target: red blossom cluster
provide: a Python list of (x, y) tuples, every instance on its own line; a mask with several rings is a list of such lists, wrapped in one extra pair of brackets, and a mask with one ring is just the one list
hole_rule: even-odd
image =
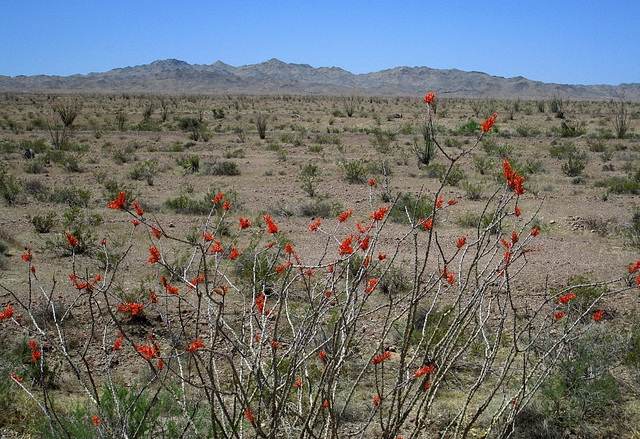
[(260, 314), (265, 314), (263, 315), (268, 316), (270, 312), (267, 310), (265, 310), (265, 307), (268, 302), (269, 301), (265, 299), (265, 295), (262, 291), (259, 296), (255, 299), (256, 307), (258, 310)]
[(89, 292), (92, 292), (95, 285), (102, 280), (103, 280), (103, 276), (99, 275), (97, 275), (95, 279), (93, 281), (89, 282), (80, 282), (75, 275), (71, 274), (70, 273), (69, 277), (72, 282), (76, 288), (76, 289), (80, 290), (85, 289)]
[(352, 254), (354, 250), (352, 246), (351, 247), (352, 240), (352, 236), (350, 236), (346, 238), (345, 239), (340, 246), (339, 253), (340, 256)]
[(370, 217), (374, 221), (382, 221), (384, 218), (389, 209), (389, 206), (385, 207), (382, 207), (377, 211), (373, 213)]
[(6, 311), (0, 313), (0, 321), (10, 319), (13, 315), (14, 312), (12, 307), (10, 306), (12, 305), (7, 305)]
[(161, 282), (163, 286), (166, 290), (167, 294), (178, 294), (178, 288), (173, 286), (169, 284), (165, 276), (163, 275), (161, 279)]
[(420, 369), (414, 371), (412, 375), (416, 378), (418, 378), (426, 374), (430, 374), (436, 371), (436, 370), (435, 366), (425, 366)]
[(142, 216), (144, 215), (144, 211), (143, 210), (140, 206), (138, 202), (134, 201), (132, 204), (135, 210), (137, 215)]
[(234, 260), (241, 254), (242, 250), (242, 249), (239, 250), (234, 247), (233, 247), (230, 254), (229, 253), (228, 257), (230, 260)]
[(268, 233), (273, 234), (278, 232), (278, 228), (274, 223), (270, 216), (271, 215), (265, 215), (264, 217), (266, 224), (267, 222)]
[(151, 264), (162, 261), (161, 260), (161, 256), (159, 251), (157, 248), (150, 245), (149, 248), (150, 257), (148, 259), (148, 263)]
[(92, 422), (96, 427), (100, 425), (101, 421), (97, 416), (98, 415), (94, 415), (92, 419)]
[(31, 361), (34, 362), (41, 358), (41, 353), (37, 348), (37, 342), (32, 340), (28, 342), (28, 343), (31, 349), (32, 353)]
[(562, 304), (568, 304), (571, 300), (571, 299), (575, 298), (575, 294), (574, 293), (570, 293), (564, 296), (560, 296), (558, 299), (558, 302)]
[(255, 421), (256, 420), (254, 415), (253, 415), (251, 410), (247, 409), (245, 413), (245, 418), (249, 420), (249, 422), (254, 423)]
[(504, 173), (504, 177), (507, 181), (508, 186), (512, 188), (516, 194), (521, 195), (524, 193), (524, 186), (523, 188), (524, 177), (520, 176), (514, 171), (512, 169), (508, 162), (508, 158), (505, 158), (503, 164)]
[(604, 312), (605, 311), (601, 310), (597, 312), (593, 315), (593, 320), (597, 322), (600, 321), (603, 316)]
[(434, 102), (435, 94), (431, 92), (425, 96), (424, 101), (425, 103), (430, 104)]
[(210, 252), (213, 253), (220, 253), (224, 251), (223, 247), (221, 246), (219, 241), (216, 241), (214, 245), (211, 247)]
[(294, 383), (294, 387), (299, 388), (301, 387), (302, 383), (302, 379), (299, 377), (298, 377), (295, 384)]
[(131, 312), (132, 317), (133, 316), (138, 314), (142, 314), (144, 309), (144, 304), (140, 303), (135, 303), (127, 302), (126, 304), (122, 305), (118, 305), (118, 309), (123, 312)]
[(117, 198), (109, 203), (108, 203), (107, 207), (109, 208), (116, 209), (122, 209), (126, 204), (126, 194), (122, 191), (120, 191)]
[(188, 351), (193, 354), (194, 353), (200, 348), (205, 348), (205, 346), (202, 342), (202, 339), (199, 339), (194, 341), (189, 345), (188, 345), (186, 349)]
[(345, 222), (352, 214), (352, 210), (349, 210), (345, 212), (338, 216), (338, 221), (343, 222)]
[(367, 282), (368, 286), (365, 291), (367, 292), (365, 293), (370, 293), (377, 286), (378, 280), (379, 279), (372, 279)]
[(456, 245), (457, 248), (461, 248), (465, 245), (466, 241), (466, 239), (468, 236), (468, 234), (463, 237), (459, 239)]
[(391, 353), (390, 351), (386, 351), (382, 354), (380, 354), (378, 355), (373, 358), (372, 363), (375, 365), (383, 363), (386, 360), (391, 358)]
[(67, 232), (65, 232), (65, 235), (68, 241), (69, 246), (74, 247), (78, 244), (78, 243), (77, 239)]
[(484, 121), (482, 125), (481, 132), (486, 132), (490, 131), (493, 126), (494, 126), (497, 115), (495, 112), (492, 117)]
[(244, 219), (241, 217), (239, 217), (239, 228), (242, 229), (246, 229), (250, 227), (251, 227), (252, 223), (249, 219)]
[(148, 346), (144, 345), (142, 346), (135, 345), (136, 351), (142, 355), (148, 360), (160, 356), (160, 350), (158, 346), (149, 333), (148, 338), (152, 341), (152, 346)]
[(321, 218), (318, 218), (315, 223), (309, 226), (308, 229), (310, 231), (315, 231), (320, 227), (322, 220)]
[(556, 321), (561, 319), (564, 315), (564, 312), (556, 312), (554, 316)]
[(322, 351), (319, 351), (318, 353), (320, 357), (321, 362), (325, 365), (327, 364), (326, 352)]
[(121, 345), (124, 337), (124, 334), (119, 334), (119, 337), (114, 343), (112, 350), (120, 350), (122, 349)]

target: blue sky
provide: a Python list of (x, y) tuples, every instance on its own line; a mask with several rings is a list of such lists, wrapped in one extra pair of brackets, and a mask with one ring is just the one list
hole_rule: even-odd
[(0, 33), (0, 75), (65, 75), (105, 71), (115, 68), (149, 63), (159, 59), (177, 58), (193, 64), (210, 64), (218, 60), (235, 66), (262, 62), (273, 58), (292, 63), (306, 63), (315, 67), (338, 66), (354, 73), (362, 73), (402, 66), (424, 66), (442, 69), (476, 70), (503, 77), (521, 76), (539, 81), (576, 84), (616, 84), (640, 81), (640, 0), (599, 1), (590, 0), (524, 1), (388, 1), (268, 1), (127, 0), (123, 1), (1, 0), (0, 11), (3, 21)]

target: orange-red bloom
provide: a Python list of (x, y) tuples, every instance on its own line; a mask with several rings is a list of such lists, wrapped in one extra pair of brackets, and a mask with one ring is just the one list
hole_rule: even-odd
[(460, 201), (456, 199), (452, 199), (447, 202), (448, 205), (454, 205), (458, 203)]
[(311, 231), (316, 231), (319, 227), (321, 225), (322, 219), (320, 218), (318, 218), (315, 223), (308, 227), (308, 230)]
[(224, 196), (224, 194), (220, 192), (218, 192), (218, 194), (212, 199), (211, 200), (214, 204), (218, 204), (219, 203), (223, 200)]
[(241, 254), (242, 249), (241, 248), (239, 252), (236, 248), (237, 247), (233, 247), (231, 252), (228, 256), (229, 259), (234, 260)]
[(413, 372), (413, 377), (418, 378), (426, 374), (430, 374), (436, 371), (435, 366), (425, 366), (420, 369)]
[(327, 364), (326, 353), (323, 351), (319, 351), (318, 353), (323, 364), (325, 365)]
[(133, 218), (132, 223), (134, 226), (135, 227), (137, 227), (140, 223), (140, 221), (136, 219), (134, 219)]
[(77, 239), (67, 232), (65, 232), (65, 235), (67, 238), (69, 246), (74, 247), (78, 244), (78, 243)]
[(246, 219), (241, 218), (243, 217), (239, 217), (239, 225), (240, 229), (245, 229), (249, 228), (252, 224), (252, 223), (248, 218)]
[(96, 416), (98, 415), (94, 415), (92, 419), (92, 423), (96, 426), (99, 426), (101, 422), (101, 420)]
[(32, 261), (31, 247), (27, 247), (27, 253), (22, 255), (21, 254), (21, 258), (26, 262), (28, 262)]
[(351, 246), (352, 241), (352, 237), (350, 236), (346, 238), (345, 239), (340, 246), (339, 253), (339, 255), (347, 255), (353, 253), (354, 249)]
[(515, 208), (514, 215), (517, 217), (521, 215), (521, 211), (519, 207), (517, 205)]
[(536, 228), (532, 229), (530, 233), (531, 235), (535, 237), (536, 236), (539, 234), (539, 230), (536, 226)]
[(513, 231), (511, 237), (511, 242), (514, 244), (518, 242), (518, 236), (517, 232)]
[(188, 351), (193, 354), (194, 353), (199, 349), (197, 348), (205, 348), (205, 346), (202, 342), (202, 339), (199, 339), (194, 341), (189, 345), (187, 347), (187, 351)]
[(382, 221), (384, 218), (389, 209), (389, 205), (388, 207), (382, 207), (371, 215), (369, 216), (375, 221)]
[(431, 92), (427, 94), (424, 99), (424, 102), (430, 104), (434, 102), (435, 95), (433, 95), (435, 94)]
[(280, 348), (280, 346), (276, 341), (272, 341), (271, 344), (272, 348), (275, 350), (276, 350)]
[(370, 187), (373, 187), (375, 184), (375, 178), (371, 178), (373, 179), (370, 179), (368, 183)]
[(211, 253), (220, 253), (224, 251), (223, 247), (221, 246), (219, 241), (216, 241), (214, 246), (212, 247), (211, 248)]
[(253, 415), (251, 410), (247, 409), (245, 413), (245, 418), (249, 420), (249, 422), (254, 423), (255, 421), (256, 420), (254, 415)]
[(214, 239), (214, 235), (212, 234), (208, 234), (203, 231), (202, 234), (202, 236), (205, 242), (209, 242), (213, 240)]
[(139, 303), (134, 303), (128, 302), (124, 305), (118, 305), (118, 309), (123, 312), (127, 312), (130, 311), (132, 316), (143, 313), (144, 305), (145, 304)]
[(373, 358), (372, 363), (375, 365), (383, 363), (386, 360), (390, 358), (391, 358), (391, 353), (390, 351), (386, 351), (382, 354), (380, 354)]
[(640, 268), (640, 260), (639, 260), (633, 265), (629, 265), (628, 269), (630, 273), (634, 273), (638, 271)]
[(14, 312), (12, 307), (10, 306), (12, 305), (7, 305), (6, 311), (1, 313), (0, 314), (0, 321), (10, 319), (13, 315)]
[(120, 191), (117, 198), (109, 203), (107, 207), (110, 208), (115, 209), (119, 209), (123, 208), (126, 204), (126, 194), (122, 191)]
[(605, 311), (601, 310), (597, 312), (593, 315), (593, 320), (597, 322), (601, 319)]
[(33, 341), (29, 341), (28, 343), (31, 349), (32, 353), (31, 361), (34, 362), (41, 358), (41, 353), (37, 348), (37, 342)]
[(575, 295), (574, 293), (570, 293), (564, 296), (560, 296), (558, 299), (558, 303), (559, 302), (566, 305), (567, 304), (575, 297)]
[(340, 215), (337, 219), (341, 222), (345, 222), (352, 214), (352, 210), (348, 210)]
[(466, 242), (466, 238), (468, 237), (468, 234), (463, 237), (459, 239), (456, 245), (457, 248), (460, 248), (464, 246)]
[(270, 215), (265, 215), (264, 218), (267, 224), (268, 230), (266, 231), (271, 234), (276, 233), (278, 232), (278, 228), (274, 223), (271, 218)]
[(494, 113), (493, 117), (488, 119), (483, 122), (481, 132), (487, 132), (494, 126), (496, 118), (497, 118), (497, 114)]
[(161, 238), (163, 234), (160, 230), (153, 226), (151, 228), (151, 232), (155, 237), (159, 239)]
[(150, 256), (148, 259), (148, 263), (151, 264), (162, 261), (161, 260), (161, 256), (158, 249), (156, 247), (150, 246), (149, 245), (149, 250)]
[(120, 350), (122, 349), (121, 345), (124, 337), (124, 334), (119, 334), (119, 337), (114, 343), (112, 350)]
[(431, 230), (432, 226), (432, 222), (433, 220), (434, 219), (430, 218), (426, 221), (422, 221), (421, 223), (424, 229), (427, 230)]
[(520, 195), (524, 193), (524, 188), (522, 184), (524, 181), (524, 177), (520, 176), (514, 171), (512, 169), (508, 162), (508, 158), (505, 158), (503, 164), (504, 173), (504, 177), (507, 181), (508, 186), (512, 188), (516, 194)]
[(13, 372), (10, 376), (10, 378), (14, 379), (16, 381), (21, 383), (22, 381), (23, 383), (23, 379), (19, 377), (14, 373)]
[(558, 312), (554, 314), (554, 315), (556, 321), (560, 319), (564, 316), (564, 312)]
[(376, 396), (374, 400), (373, 405), (374, 407), (378, 407), (381, 401), (380, 397), (378, 396)]
[(378, 258), (379, 260), (383, 260), (386, 259), (387, 255), (385, 254), (383, 254), (379, 253)]
[(436, 203), (436, 208), (440, 208), (442, 207), (443, 201), (442, 197), (439, 197)]
[(299, 377), (298, 377), (295, 384), (294, 383), (294, 387), (299, 388), (301, 387), (302, 383), (302, 379)]

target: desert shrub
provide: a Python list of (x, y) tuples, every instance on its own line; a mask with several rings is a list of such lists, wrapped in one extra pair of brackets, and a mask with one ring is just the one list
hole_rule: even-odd
[(608, 179), (596, 182), (595, 187), (603, 187), (607, 188), (608, 192), (618, 194), (631, 194), (636, 195), (640, 194), (640, 182), (636, 181), (636, 180), (623, 177), (613, 177)]
[(561, 121), (559, 132), (561, 137), (578, 137), (586, 133), (585, 123), (577, 120), (566, 119)]
[(50, 191), (49, 187), (42, 183), (42, 181), (38, 179), (32, 179), (25, 182), (23, 188), (23, 192), (28, 195), (31, 196), (38, 201), (45, 202), (50, 201)]
[(56, 187), (51, 190), (48, 197), (50, 201), (55, 203), (66, 204), (70, 207), (74, 207), (75, 206), (85, 208), (87, 207), (91, 198), (91, 192), (87, 189), (81, 189), (74, 186), (69, 187)]
[(131, 185), (122, 183), (115, 180), (108, 180), (103, 183), (104, 187), (103, 194), (104, 200), (108, 202), (118, 198), (120, 192), (124, 192), (126, 197), (126, 206), (129, 206), (136, 199), (137, 195), (134, 189)]
[(329, 218), (338, 216), (342, 211), (342, 205), (338, 202), (331, 202), (323, 200), (316, 200), (315, 202), (303, 203), (300, 204), (298, 213), (300, 216), (316, 218), (319, 217)]
[(516, 132), (519, 136), (526, 137), (531, 137), (539, 135), (541, 133), (540, 129), (534, 126), (529, 125), (525, 124), (521, 124), (516, 127)]
[(587, 139), (587, 145), (588, 149), (592, 152), (604, 152), (607, 148), (606, 149), (606, 144), (603, 140), (599, 139)]
[(134, 152), (135, 152), (134, 148), (130, 146), (126, 146), (126, 147), (115, 150), (112, 155), (113, 160), (116, 164), (121, 165), (136, 160)]
[(247, 155), (246, 154), (245, 150), (242, 148), (238, 148), (231, 151), (229, 151), (225, 152), (224, 156), (226, 159), (239, 158), (243, 158)]
[(318, 166), (309, 162), (308, 164), (303, 167), (301, 165), (301, 170), (299, 176), (300, 181), (302, 181), (301, 187), (310, 197), (314, 197), (316, 193), (317, 184), (322, 181), (319, 177), (318, 170)]
[(482, 198), (483, 185), (479, 183), (475, 183), (467, 181), (463, 181), (461, 185), (462, 188), (465, 192), (467, 198), (471, 200), (478, 200)]
[(221, 161), (217, 161), (213, 163), (206, 163), (204, 166), (204, 171), (203, 171), (205, 175), (221, 175), (232, 176), (239, 175), (240, 171), (237, 165), (234, 161), (226, 160)]
[(27, 163), (24, 167), (24, 171), (27, 173), (34, 174), (38, 174), (44, 172), (45, 168), (44, 160), (36, 159)]
[(344, 161), (340, 163), (340, 167), (341, 165), (344, 180), (352, 184), (364, 183), (366, 181), (366, 177), (369, 171), (368, 165), (364, 159), (358, 159), (360, 160)]
[(11, 206), (18, 202), (21, 191), (23, 185), (23, 181), (16, 178), (11, 174), (7, 170), (5, 164), (0, 164), (0, 195), (7, 204)]
[(420, 165), (428, 166), (433, 158), (435, 158), (437, 150), (437, 147), (433, 137), (433, 127), (428, 123), (423, 121), (420, 127), (422, 135), (420, 139), (414, 136), (413, 145), (413, 151)]
[(411, 193), (407, 192), (399, 195), (393, 204), (389, 212), (389, 220), (397, 223), (404, 224), (415, 223), (420, 220), (425, 220), (430, 217), (433, 210), (433, 200), (426, 196), (418, 198)]
[(584, 152), (579, 153), (575, 152), (570, 154), (567, 161), (561, 165), (561, 169), (564, 174), (570, 177), (576, 177), (580, 175), (586, 166), (589, 160), (588, 155)]
[(553, 142), (549, 149), (550, 155), (555, 158), (562, 159), (567, 159), (571, 156), (577, 154), (577, 149), (575, 145), (572, 141), (565, 141), (561, 142)]
[[(178, 213), (194, 215), (204, 215), (214, 210), (221, 213), (222, 207), (222, 202), (215, 205), (212, 202), (218, 193), (215, 188), (211, 188), (200, 200), (193, 198), (191, 194), (187, 192), (184, 192), (177, 197), (168, 199), (162, 204)], [(230, 191), (225, 194), (229, 203), (237, 208), (236, 193), (232, 191)]]
[(183, 169), (185, 173), (197, 173), (200, 168), (200, 159), (198, 155), (192, 155), (194, 156), (183, 157), (185, 158), (178, 159), (178, 163)]
[[(46, 241), (45, 248), (51, 251), (67, 256), (75, 254), (91, 253), (90, 252), (95, 240), (96, 227), (103, 223), (103, 219), (99, 214), (93, 213), (89, 213), (85, 210), (77, 206), (73, 206), (62, 214), (62, 224), (64, 232), (52, 239)], [(75, 238), (75, 245), (71, 245), (74, 243)]]
[(149, 186), (153, 186), (154, 180), (155, 175), (159, 172), (158, 165), (158, 161), (154, 159), (141, 162), (137, 163), (133, 170), (129, 174), (130, 178), (134, 180), (145, 180)]
[(470, 119), (469, 121), (455, 129), (454, 131), (456, 134), (467, 135), (476, 135), (480, 132), (481, 128), (481, 124), (473, 119)]
[(32, 217), (28, 216), (32, 224), (38, 233), (49, 233), (56, 223), (57, 214), (54, 210), (44, 215), (36, 215)]
[(463, 180), (467, 178), (466, 174), (460, 165), (456, 164), (446, 170), (444, 174), (440, 176), (440, 181), (445, 184), (452, 186), (457, 186)]
[(260, 111), (256, 113), (255, 118), (255, 123), (259, 136), (260, 139), (265, 139), (266, 135), (268, 118), (269, 118), (269, 115), (261, 111)]

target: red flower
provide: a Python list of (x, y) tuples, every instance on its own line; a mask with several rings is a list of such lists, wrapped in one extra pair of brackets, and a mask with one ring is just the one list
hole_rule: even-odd
[(458, 240), (458, 242), (456, 246), (458, 248), (460, 248), (464, 246), (466, 242), (466, 238), (468, 237), (468, 234)]
[(340, 215), (337, 219), (341, 222), (345, 222), (352, 214), (352, 210), (348, 210)]
[(360, 243), (360, 244), (359, 248), (364, 251), (366, 251), (368, 248), (369, 247), (370, 235), (366, 235), (366, 236)]
[(92, 419), (92, 422), (95, 426), (99, 426), (101, 421), (95, 414)]
[(231, 205), (228, 202), (226, 198), (224, 199), (226, 200), (224, 200), (222, 209), (225, 210), (229, 210), (231, 209)]
[(521, 211), (519, 207), (517, 206), (516, 205), (514, 215), (517, 217), (521, 215)]
[(556, 321), (560, 319), (564, 316), (564, 312), (558, 312), (554, 314), (554, 315)]
[(370, 179), (368, 183), (370, 187), (373, 187), (375, 184), (375, 178), (371, 178), (373, 179)]
[(140, 221), (136, 219), (134, 219), (133, 218), (132, 223), (134, 226), (135, 227), (137, 227), (140, 223)]
[(456, 199), (452, 199), (447, 202), (448, 205), (454, 205), (458, 203), (460, 201)]
[(21, 254), (22, 259), (26, 262), (28, 262), (32, 261), (31, 247), (27, 247), (27, 253), (22, 255)]
[(160, 353), (159, 349), (155, 343), (154, 342), (153, 347), (144, 345), (142, 346), (134, 345), (138, 353), (139, 353), (144, 356), (147, 360), (151, 359), (160, 355)]
[(531, 235), (535, 237), (536, 236), (539, 234), (539, 230), (536, 226), (536, 228), (532, 229), (530, 233)]
[(573, 293), (569, 293), (568, 295), (562, 296), (558, 298), (558, 302), (559, 302), (566, 305), (567, 304), (575, 297), (575, 294)]
[(432, 384), (432, 383), (428, 381), (423, 388), (423, 392), (427, 392), (431, 386)]
[(299, 377), (298, 377), (295, 384), (294, 383), (294, 387), (299, 388), (301, 387), (302, 383), (302, 379)]
[[(639, 260), (633, 265), (629, 265), (629, 267), (628, 268), (630, 273), (634, 273), (638, 271), (640, 268), (640, 260)], [(23, 257), (24, 259), (24, 256)]]
[(386, 259), (387, 255), (385, 254), (383, 254), (379, 253), (378, 258), (379, 260), (383, 260)]
[(455, 282), (454, 277), (454, 273), (452, 272), (450, 272), (447, 279), (447, 283), (452, 284)]
[(385, 215), (388, 211), (390, 207), (381, 207), (378, 211), (374, 212), (370, 217), (371, 218), (375, 221), (381, 221), (383, 220)]
[(378, 396), (376, 396), (374, 400), (373, 405), (374, 407), (378, 407), (381, 401), (380, 397)]
[(258, 310), (260, 313), (265, 315), (269, 315), (269, 311), (264, 309), (265, 305), (269, 302), (265, 300), (265, 296), (263, 292), (261, 292), (259, 296), (255, 299), (256, 306)]
[(150, 256), (148, 259), (148, 263), (151, 264), (161, 261), (161, 257), (159, 251), (156, 247), (150, 246), (149, 245), (149, 250)]
[(265, 215), (264, 218), (267, 224), (268, 229), (268, 233), (272, 234), (278, 232), (278, 228), (274, 223), (271, 218), (270, 215)]
[(219, 295), (224, 297), (226, 294), (228, 290), (228, 287), (224, 285), (220, 285), (218, 288), (214, 288), (213, 291), (214, 292)]
[(308, 227), (308, 230), (311, 231), (316, 231), (321, 224), (322, 220), (321, 218), (318, 218), (315, 223)]
[(435, 95), (433, 94), (435, 93), (430, 92), (425, 96), (424, 101), (425, 103), (430, 104), (434, 102)]
[(372, 226), (373, 228), (373, 223), (365, 227), (364, 227), (358, 222), (356, 222), (356, 225), (359, 233), (365, 233), (371, 229)]
[(508, 162), (507, 158), (505, 158), (503, 163), (504, 173), (504, 177), (507, 181), (508, 186), (514, 189), (514, 192), (519, 195), (524, 194), (524, 188), (522, 184), (524, 181), (524, 177), (520, 176), (514, 171), (511, 168)]
[(126, 204), (126, 194), (122, 191), (120, 191), (117, 198), (109, 203), (107, 207), (110, 208), (115, 209), (119, 209), (123, 208)]
[(203, 231), (202, 234), (202, 236), (205, 242), (209, 242), (213, 240), (214, 239), (214, 235), (212, 234), (208, 234)]
[(436, 371), (435, 367), (433, 366), (425, 366), (420, 369), (413, 372), (413, 377), (418, 378), (426, 374), (430, 374)]
[(376, 286), (378, 282), (378, 279), (372, 279), (367, 282), (368, 286), (369, 285), (366, 289), (366, 293), (370, 293)]
[(593, 315), (593, 320), (597, 322), (601, 319), (605, 311), (601, 310), (597, 312)]
[(137, 215), (142, 216), (144, 215), (144, 213), (143, 209), (139, 206), (138, 202), (133, 201), (132, 206), (134, 207), (137, 214)]
[(293, 254), (294, 252), (292, 245), (289, 243), (288, 242), (285, 246), (285, 253), (289, 254)]
[(65, 232), (65, 235), (67, 238), (69, 246), (74, 247), (78, 244), (78, 241), (71, 235), (67, 232)]
[(351, 254), (354, 250), (352, 246), (351, 248), (352, 239), (350, 235), (349, 237), (345, 238), (345, 239), (340, 246), (339, 255), (346, 255)]
[(21, 383), (22, 381), (23, 383), (23, 379), (19, 377), (14, 373), (10, 375), (10, 378), (14, 379), (16, 381)]
[(196, 340), (189, 345), (187, 347), (187, 351), (188, 351), (193, 354), (194, 353), (196, 352), (198, 348), (205, 348), (205, 345), (204, 345), (201, 340), (203, 339), (200, 339)]
[(318, 353), (323, 364), (325, 365), (327, 364), (326, 353), (323, 351), (319, 351), (319, 353)]
[(375, 365), (383, 363), (383, 362), (391, 357), (391, 353), (390, 351), (386, 351), (382, 354), (380, 354), (373, 358), (372, 363)]
[(220, 192), (219, 192), (214, 199), (210, 200), (215, 204), (221, 203), (219, 202), (222, 201), (224, 197), (224, 194)]
[(112, 350), (120, 350), (122, 349), (121, 345), (124, 337), (124, 334), (120, 334), (119, 337), (114, 343)]
[(214, 246), (210, 249), (211, 253), (220, 253), (224, 250), (219, 241), (216, 241)]
[(160, 230), (153, 226), (151, 228), (151, 232), (155, 237), (159, 239), (161, 238), (163, 234)]
[(244, 219), (241, 217), (239, 217), (239, 225), (240, 229), (245, 229), (249, 228), (252, 224), (252, 222), (248, 219)]
[(272, 348), (275, 350), (276, 350), (280, 348), (280, 346), (276, 341), (272, 341), (271, 344)]
[(332, 296), (331, 295), (334, 293), (330, 290), (328, 290), (325, 292), (325, 296), (328, 298)]
[(427, 230), (431, 230), (432, 226), (432, 218), (430, 218), (426, 221), (424, 221), (421, 223), (424, 229)]
[(256, 420), (254, 415), (253, 415), (251, 410), (247, 409), (245, 413), (245, 418), (249, 420), (249, 422), (254, 423), (255, 421)]
[(494, 113), (493, 117), (488, 119), (483, 122), (481, 132), (488, 132), (494, 125), (496, 118), (497, 118), (497, 114)]
[(29, 341), (28, 343), (31, 349), (32, 353), (31, 361), (34, 362), (41, 358), (41, 352), (37, 350), (37, 342), (33, 341)]
[(0, 313), (0, 321), (10, 319), (13, 315), (13, 307), (12, 309), (11, 305), (7, 305), (6, 311), (2, 313)]
[(145, 304), (139, 303), (132, 303), (128, 302), (124, 305), (118, 305), (118, 309), (123, 312), (127, 312), (130, 311), (132, 316), (143, 313), (144, 305)]
[(237, 247), (233, 247), (232, 250), (232, 251), (228, 256), (229, 259), (234, 260), (241, 254), (242, 249), (241, 248), (239, 252), (236, 248)]
[(162, 371), (164, 364), (162, 359), (159, 359), (157, 364), (157, 368)]
[(436, 203), (436, 208), (441, 208), (442, 206), (443, 201), (442, 197), (439, 197)]
[(513, 231), (511, 237), (511, 242), (514, 244), (518, 242), (518, 236), (517, 232)]

